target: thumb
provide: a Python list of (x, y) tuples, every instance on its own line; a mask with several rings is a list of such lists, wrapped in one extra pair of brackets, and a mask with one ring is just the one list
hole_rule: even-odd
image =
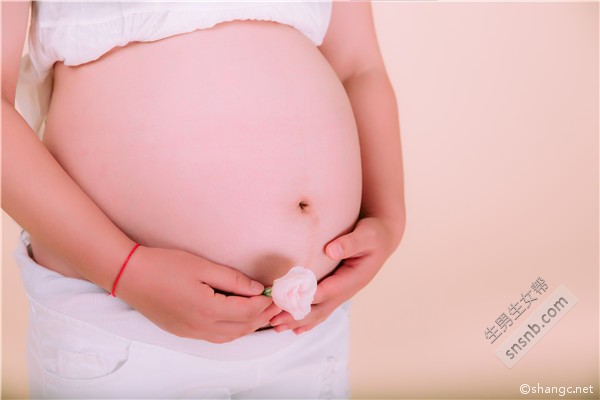
[(326, 247), (325, 251), (328, 256), (332, 259), (336, 261), (351, 257), (355, 255), (361, 251), (357, 237), (356, 231), (347, 234), (339, 237), (329, 243)]
[(262, 294), (264, 287), (261, 283), (253, 280), (241, 272), (230, 267), (214, 263), (211, 263), (203, 269), (203, 281), (213, 288), (238, 295), (251, 296)]

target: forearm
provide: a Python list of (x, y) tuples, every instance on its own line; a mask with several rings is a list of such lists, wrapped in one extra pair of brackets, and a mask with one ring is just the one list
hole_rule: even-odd
[(363, 194), (361, 215), (366, 216), (374, 216), (383, 217), (388, 221), (393, 232), (399, 242), (403, 233), (405, 224), (405, 208), (403, 174), (403, 163), (397, 105), (394, 92), (384, 69), (373, 69), (354, 76), (347, 79), (344, 84), (352, 105), (359, 135), (363, 176)]
[(42, 143), (9, 101), (3, 97), (2, 104), (2, 207), (10, 215), (26, 230), (63, 258), (83, 276), (104, 289), (109, 290), (123, 260), (133, 245), (132, 241), (113, 223), (70, 177)]

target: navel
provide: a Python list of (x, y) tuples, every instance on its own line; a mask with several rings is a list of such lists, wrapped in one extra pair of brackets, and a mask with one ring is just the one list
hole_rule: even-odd
[(319, 215), (318, 209), (315, 205), (314, 201), (305, 197), (303, 197), (296, 201), (295, 207), (301, 219), (306, 221), (310, 226), (315, 227), (319, 225)]
[(298, 205), (299, 209), (303, 212), (308, 212), (309, 208), (309, 204), (308, 201), (304, 200), (300, 200), (298, 203)]

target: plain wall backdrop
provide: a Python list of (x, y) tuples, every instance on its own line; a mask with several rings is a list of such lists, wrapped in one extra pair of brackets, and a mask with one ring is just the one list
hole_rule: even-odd
[[(595, 395), (580, 395), (576, 398), (597, 398), (598, 390), (598, 34), (599, 3), (464, 3), (374, 2), (373, 7), (378, 37), (398, 100), (403, 146), (407, 211), (407, 228), (401, 245), (372, 283), (355, 298), (352, 313), (351, 381), (354, 398), (519, 397), (519, 384), (593, 386)], [(6, 214), (3, 219), (2, 345), (3, 383), (2, 398), (26, 396), (25, 332), (27, 320), (27, 303), (12, 255), (20, 229)], [(494, 350), (560, 285), (566, 286), (580, 301), (510, 370), (494, 354)], [(484, 333), (541, 276), (549, 287), (493, 345)]]

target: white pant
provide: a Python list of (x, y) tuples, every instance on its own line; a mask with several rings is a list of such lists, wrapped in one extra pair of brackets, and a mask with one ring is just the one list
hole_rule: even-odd
[(324, 322), (312, 330), (298, 336), (288, 331), (277, 334), (274, 330), (259, 331), (226, 344), (215, 344), (200, 340), (181, 338), (162, 330), (118, 298), (109, 297), (104, 290), (85, 280), (69, 278), (40, 266), (27, 254), (28, 235), (24, 232), (15, 253), (30, 305), (30, 317), (27, 344), (31, 398), (165, 398), (257, 399), (278, 398), (348, 398), (349, 303), (340, 307)]

